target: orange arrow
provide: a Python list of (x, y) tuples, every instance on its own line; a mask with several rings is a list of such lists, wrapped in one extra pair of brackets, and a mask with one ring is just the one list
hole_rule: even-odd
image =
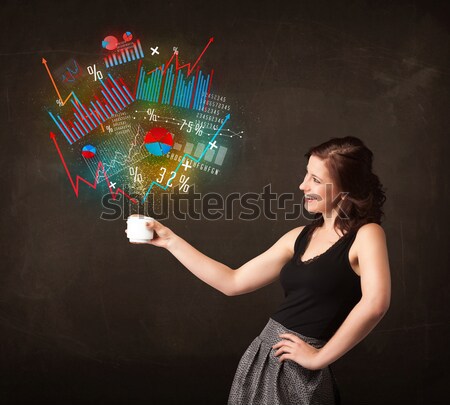
[(73, 94), (73, 92), (70, 93), (64, 101), (63, 100), (60, 94), (55, 82), (49, 69), (47, 65), (47, 61), (43, 58), (42, 59), (42, 63), (44, 64), (50, 78), (52, 82), (58, 96), (58, 97), (62, 104), (62, 106), (66, 104), (66, 103)]

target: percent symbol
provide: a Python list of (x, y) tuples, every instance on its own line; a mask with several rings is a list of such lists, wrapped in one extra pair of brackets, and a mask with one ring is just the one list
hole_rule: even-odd
[(113, 130), (110, 125), (107, 125), (106, 128), (110, 134), (111, 132), (112, 134)]
[(149, 121), (157, 121), (157, 117), (155, 113), (155, 109), (149, 109), (151, 108), (147, 109), (147, 113), (149, 116)]
[(186, 183), (189, 181), (189, 177), (184, 176), (186, 175), (181, 175), (180, 178), (180, 184), (181, 184), (180, 188), (183, 192), (187, 192), (189, 189), (190, 185)]
[(103, 79), (103, 76), (101, 70), (97, 71), (96, 65), (95, 64), (91, 66), (88, 66), (87, 68), (88, 74), (94, 76), (94, 81), (97, 81), (97, 79)]
[(134, 176), (134, 182), (138, 181), (141, 182), (143, 181), (142, 174), (138, 173), (138, 167), (132, 168), (134, 167), (130, 167), (129, 171), (130, 173), (130, 175)]
[(202, 130), (204, 127), (204, 125), (200, 123), (196, 123), (195, 127), (195, 131), (197, 135), (201, 136), (202, 134)]

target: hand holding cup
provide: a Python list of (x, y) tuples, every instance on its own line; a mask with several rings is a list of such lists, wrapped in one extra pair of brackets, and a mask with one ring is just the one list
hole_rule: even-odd
[(127, 224), (127, 228), (126, 232), (130, 242), (134, 244), (149, 244), (160, 247), (168, 248), (169, 243), (173, 241), (176, 235), (168, 228), (164, 226), (159, 222), (150, 217), (135, 214), (128, 217)]

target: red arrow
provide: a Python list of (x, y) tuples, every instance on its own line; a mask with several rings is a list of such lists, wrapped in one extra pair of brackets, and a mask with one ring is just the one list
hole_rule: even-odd
[(156, 68), (146, 74), (148, 75), (159, 69), (161, 70), (163, 75), (164, 75), (172, 62), (173, 58), (175, 58), (175, 64), (176, 72), (181, 69), (185, 67), (188, 69), (186, 77), (190, 76), (190, 75), (194, 70), (196, 66), (209, 46), (214, 40), (214, 39), (215, 38), (211, 37), (201, 53), (193, 65), (189, 63), (180, 66), (179, 64), (178, 57), (178, 51), (174, 52), (170, 59), (166, 62), (164, 70), (162, 68), (162, 64), (160, 67)]

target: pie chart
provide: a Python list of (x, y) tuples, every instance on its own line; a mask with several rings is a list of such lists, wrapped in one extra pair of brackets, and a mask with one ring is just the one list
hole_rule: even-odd
[(82, 156), (87, 159), (89, 159), (93, 158), (96, 154), (96, 149), (94, 146), (90, 145), (87, 145), (82, 148)]
[(108, 50), (113, 50), (117, 48), (118, 42), (117, 38), (113, 36), (106, 36), (102, 42), (102, 47)]
[(123, 36), (124, 41), (128, 42), (132, 40), (133, 37), (131, 32), (128, 31), (124, 33)]
[(145, 136), (144, 141), (147, 151), (151, 154), (157, 156), (161, 156), (166, 154), (170, 151), (173, 146), (173, 136), (167, 129), (160, 127), (155, 127), (148, 131)]

